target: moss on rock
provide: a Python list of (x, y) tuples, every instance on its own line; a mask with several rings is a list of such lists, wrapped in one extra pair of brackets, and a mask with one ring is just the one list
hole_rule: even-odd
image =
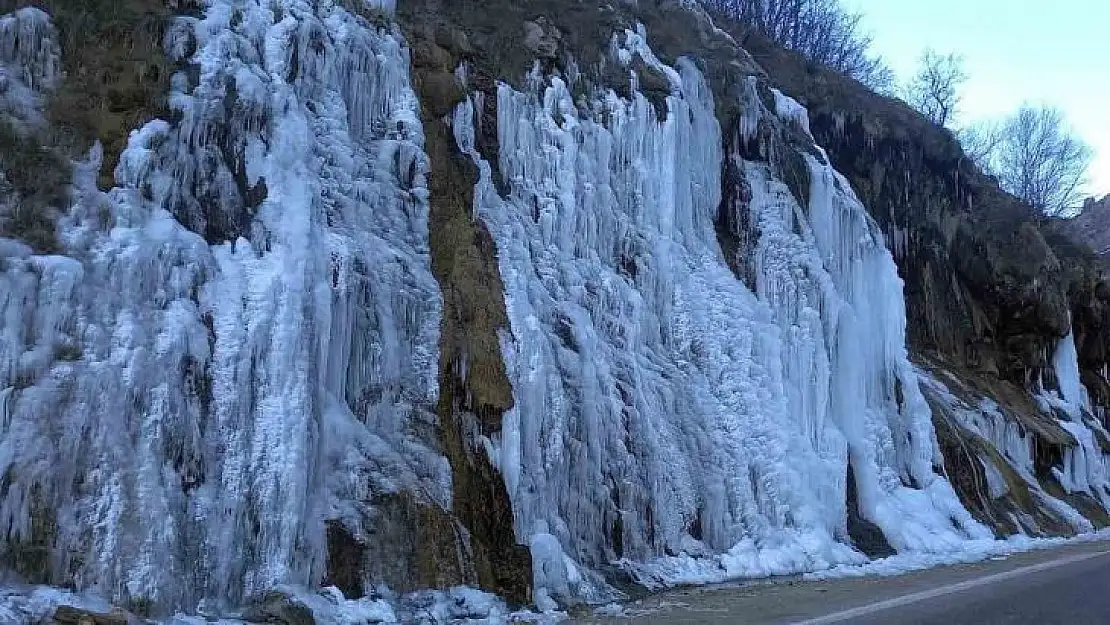
[(104, 162), (99, 181), (103, 189), (114, 184), (114, 170), (130, 132), (153, 118), (168, 116), (167, 98), (171, 68), (163, 53), (163, 37), (172, 15), (169, 3), (159, 0), (0, 0), (0, 12), (4, 13), (28, 6), (38, 7), (50, 15), (58, 31), (62, 53), (63, 79), (46, 103), (46, 116), (54, 134), (53, 142), (70, 154), (82, 153), (97, 139), (104, 145)]

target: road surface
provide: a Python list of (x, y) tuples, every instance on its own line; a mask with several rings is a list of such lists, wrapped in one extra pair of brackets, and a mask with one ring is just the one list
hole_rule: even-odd
[(897, 577), (848, 579), (819, 582), (771, 582), (713, 588), (677, 590), (659, 595), (625, 606), (633, 618), (587, 617), (574, 622), (583, 624), (674, 625), (724, 623), (740, 625), (1091, 625), (1110, 625), (1110, 542), (1089, 542), (1015, 555), (1003, 560), (933, 569)]

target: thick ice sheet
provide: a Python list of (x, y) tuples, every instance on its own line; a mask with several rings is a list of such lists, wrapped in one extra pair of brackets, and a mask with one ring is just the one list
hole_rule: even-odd
[[(903, 288), (880, 233), (843, 179), (815, 157), (808, 160), (813, 187), (804, 209), (764, 164), (740, 163), (752, 189), (751, 218), (758, 231), (755, 292), (732, 274), (718, 246), (713, 220), (720, 202), (723, 151), (711, 92), (693, 63), (682, 59), (671, 69), (652, 56), (643, 31), (628, 31), (612, 40), (612, 58), (628, 65), (637, 54), (672, 83), (664, 120), (638, 92), (627, 102), (608, 92), (594, 92), (586, 113), (576, 106), (563, 80), (532, 74), (526, 90), (498, 87), (499, 169), (511, 189), (508, 199), (499, 197), (474, 145), (474, 111), (463, 103), (452, 117), (458, 144), (478, 162), (482, 175), (474, 193), (478, 217), (486, 222), (496, 241), (512, 331), (502, 342), (517, 404), (504, 420), (502, 436), (489, 444), (513, 499), (518, 538), (552, 535), (571, 559), (590, 568), (617, 558), (647, 584), (688, 581), (687, 569), (714, 568), (729, 577), (798, 573), (866, 560), (847, 544), (845, 483), (850, 455), (860, 487), (860, 506), (900, 551), (931, 553), (958, 552), (966, 541), (991, 536), (961, 506), (948, 483), (932, 470), (940, 462), (928, 409), (906, 357)], [(800, 105), (777, 93), (778, 122), (806, 129)], [(777, 116), (754, 100), (756, 109), (741, 111), (742, 125)], [(548, 546), (532, 554), (555, 563)]]
[[(235, 605), (252, 592), (283, 584), (312, 585), (323, 576), (325, 518), (341, 518), (357, 536), (371, 497), (409, 487), (440, 503), (450, 500), (448, 463), (412, 433), (434, 422), (440, 294), (430, 271), (423, 135), (408, 77), (408, 59), (398, 35), (369, 26), (331, 2), (210, 0), (202, 19), (180, 18), (167, 35), (171, 55), (195, 49), (197, 83), (177, 74), (170, 100), (178, 122), (153, 121), (132, 134), (115, 176), (119, 185), (105, 195), (94, 188), (98, 153), (76, 171), (74, 205), (59, 227), (66, 256), (37, 256), (7, 241), (0, 284), (0, 554), (10, 554), (40, 526), (56, 522), (48, 556), (56, 582), (94, 589), (117, 601), (142, 600), (160, 608)], [(10, 18), (0, 19), (0, 52), (10, 49)]]

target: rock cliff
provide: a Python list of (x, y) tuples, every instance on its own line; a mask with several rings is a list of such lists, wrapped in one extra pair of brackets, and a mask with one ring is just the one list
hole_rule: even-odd
[(1062, 220), (1060, 224), (1066, 233), (1076, 240), (1089, 246), (1093, 252), (1105, 261), (1110, 257), (1110, 195), (1099, 200), (1093, 197), (1085, 201), (1080, 214), (1074, 218)]
[[(440, 601), (454, 617), (491, 616), (467, 585), (489, 591), (514, 606), (569, 610), (663, 585), (804, 572), (896, 553), (927, 558), (988, 550), (996, 537), (1070, 535), (1110, 524), (1107, 354), (1110, 295), (1099, 259), (1060, 228), (1042, 222), (973, 167), (952, 136), (904, 106), (801, 58), (686, 0), (618, 2), (423, 0), (128, 1), (107, 21), (87, 2), (0, 2), (2, 91), (0, 248), (0, 556), (19, 581), (91, 590), (136, 613), (162, 616), (181, 611), (327, 621), (346, 613), (403, 616)], [(10, 600), (0, 608), (29, 614), (36, 603)]]

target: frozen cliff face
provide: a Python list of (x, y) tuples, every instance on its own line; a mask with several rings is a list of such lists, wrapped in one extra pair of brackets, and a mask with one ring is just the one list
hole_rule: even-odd
[[(1105, 511), (1110, 500), (1110, 434), (1095, 413), (1081, 378), (1074, 338), (1071, 333), (1059, 340), (1052, 356), (1052, 371), (1055, 389), (1048, 390), (1038, 381), (1027, 406), (1015, 401), (1012, 392), (1002, 392), (996, 400), (942, 367), (922, 375), (929, 400), (936, 407), (938, 429), (944, 433), (947, 469), (960, 484), (961, 495), (980, 517), (992, 524), (999, 533), (1019, 533), (1035, 535), (1083, 533), (1105, 525)], [(974, 481), (985, 482), (986, 488), (972, 486)]]
[(0, 17), (0, 99), (0, 111), (8, 119), (25, 124), (33, 124), (41, 122), (39, 97), (55, 85), (60, 76), (60, 50), (55, 32), (48, 15), (39, 9), (25, 8), (10, 14)]
[[(674, 578), (687, 558), (725, 552), (717, 561), (729, 576), (787, 573), (858, 560), (861, 556), (846, 545), (846, 484), (849, 456), (859, 485), (862, 510), (899, 550), (955, 550), (962, 540), (990, 535), (962, 508), (951, 487), (932, 470), (940, 462), (927, 407), (906, 357), (901, 283), (880, 234), (844, 181), (817, 155), (805, 160), (813, 183), (804, 209), (764, 163), (741, 163), (751, 191), (750, 220), (757, 235), (755, 293), (731, 272), (718, 245), (713, 222), (721, 200), (722, 144), (712, 93), (694, 63), (681, 59), (673, 69), (655, 59), (642, 32), (628, 31), (614, 38), (611, 55), (627, 66), (637, 57), (666, 77), (671, 87), (663, 119), (638, 91), (629, 102), (606, 92), (595, 93), (586, 109), (575, 104), (563, 79), (532, 73), (526, 91), (498, 87), (499, 168), (511, 191), (505, 200), (493, 190), (491, 169), (474, 148), (475, 118), (471, 104), (460, 105), (452, 119), (460, 148), (479, 161), (482, 175), (475, 192), (476, 211), (495, 237), (512, 330), (503, 343), (516, 403), (490, 448), (504, 476), (514, 505), (518, 537), (551, 533), (576, 560), (593, 566), (619, 557), (638, 562), (679, 555), (636, 570)], [(804, 109), (779, 93), (777, 112), (749, 102), (741, 123), (767, 118), (804, 128)]]
[[(195, 68), (176, 75), (170, 101), (178, 121), (153, 121), (133, 134), (116, 173), (118, 186), (105, 195), (94, 188), (98, 153), (77, 168), (71, 209), (58, 226), (65, 256), (34, 256), (24, 247), (4, 239), (0, 292), (0, 555), (34, 578), (97, 590), (111, 597), (165, 607), (236, 603), (252, 592), (282, 584), (315, 584), (324, 573), (324, 519), (340, 519), (357, 535), (374, 496), (410, 487), (431, 504), (449, 500), (449, 468), (419, 432), (433, 423), (440, 297), (429, 267), (423, 140), (401, 40), (329, 2), (285, 1), (246, 4), (213, 0), (201, 19), (183, 18), (170, 29), (166, 49)], [(22, 13), (0, 21), (0, 52), (28, 86), (49, 77), (50, 28)]]
[[(453, 78), (454, 54), (477, 55), (464, 33), (424, 28), (414, 75), (397, 27), (383, 25), (391, 5), (325, 0), (207, 1), (202, 18), (181, 17), (167, 30), (166, 55), (185, 68), (174, 76), (170, 117), (135, 129), (107, 194), (96, 189), (100, 150), (76, 164), (70, 203), (56, 225), (60, 254), (40, 255), (19, 241), (0, 238), (0, 560), (27, 579), (88, 589), (136, 607), (224, 612), (259, 592), (280, 586), (328, 614), (346, 609), (393, 613), (376, 595), (362, 604), (310, 589), (336, 573), (326, 560), (340, 554), (344, 590), (359, 595), (397, 569), (424, 568), (423, 584), (457, 582), (439, 570), (458, 566), (463, 581), (527, 576), (526, 558), (497, 558), (516, 548), (531, 556), (531, 578), (512, 587), (544, 609), (610, 594), (600, 574), (615, 563), (648, 585), (810, 571), (865, 560), (852, 526), (864, 523), (902, 553), (951, 553), (990, 536), (943, 475), (973, 447), (973, 492), (985, 490), (993, 526), (1034, 533), (1053, 523), (1089, 530), (1082, 503), (1110, 499), (1105, 459), (1110, 437), (1092, 421), (1070, 337), (1055, 352), (1060, 394), (1040, 393), (1058, 458), (1042, 459), (1033, 435), (1001, 410), (909, 365), (903, 285), (879, 229), (812, 137), (807, 109), (752, 74), (713, 93), (706, 62), (688, 56), (666, 65), (651, 51), (644, 28), (622, 29), (602, 49), (618, 90), (589, 85), (589, 69), (552, 70), (563, 43), (545, 29), (537, 50), (547, 56), (515, 87), (464, 63)], [(40, 124), (43, 101), (59, 76), (55, 36), (44, 13), (26, 10), (0, 19), (1, 112), (22, 125)], [(401, 599), (473, 617), (476, 591), (457, 589)], [(940, 436), (929, 401), (958, 434)], [(498, 378), (482, 398), (465, 381)], [(994, 509), (1006, 497), (1037, 505)], [(1067, 492), (1053, 497), (1044, 473)], [(454, 108), (471, 78), (475, 92)]]
[(1073, 334), (1070, 333), (1059, 341), (1053, 357), (1053, 366), (1058, 388), (1057, 392), (1043, 392), (1039, 399), (1045, 411), (1057, 416), (1062, 427), (1075, 438), (1077, 444), (1064, 450), (1061, 468), (1053, 468), (1053, 474), (1068, 493), (1082, 493), (1091, 497), (1105, 509), (1110, 509), (1110, 435), (1105, 428), (1104, 422), (1092, 414), (1092, 407), (1086, 388), (1081, 384), (1077, 352)]

